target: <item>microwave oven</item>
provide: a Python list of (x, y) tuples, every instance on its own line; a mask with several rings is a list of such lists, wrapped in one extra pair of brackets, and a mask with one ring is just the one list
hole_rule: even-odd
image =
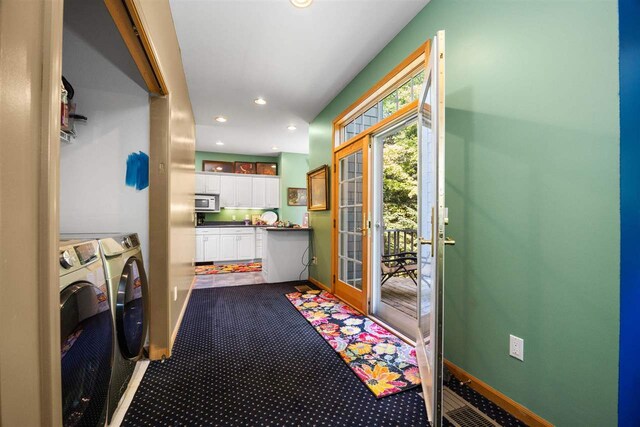
[(220, 212), (219, 195), (195, 195), (195, 212)]

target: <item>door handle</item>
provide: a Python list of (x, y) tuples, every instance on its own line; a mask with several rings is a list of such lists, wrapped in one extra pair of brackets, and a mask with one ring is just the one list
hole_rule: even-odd
[[(444, 244), (447, 245), (454, 245), (456, 244), (455, 240), (450, 237), (446, 237), (444, 241)], [(432, 241), (421, 237), (419, 240), (420, 244), (425, 244), (432, 245)]]

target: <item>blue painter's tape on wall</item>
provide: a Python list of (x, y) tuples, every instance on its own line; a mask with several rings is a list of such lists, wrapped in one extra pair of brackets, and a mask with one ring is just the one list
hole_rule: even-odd
[(149, 157), (145, 153), (141, 152), (130, 154), (127, 159), (127, 164), (125, 182), (127, 186), (133, 187), (137, 190), (142, 190), (148, 187), (149, 183)]

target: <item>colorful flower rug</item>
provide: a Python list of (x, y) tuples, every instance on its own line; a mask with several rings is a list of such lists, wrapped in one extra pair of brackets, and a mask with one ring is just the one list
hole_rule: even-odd
[(232, 264), (210, 265), (195, 266), (195, 275), (203, 275), (226, 274), (230, 273), (251, 272), (256, 272), (262, 270), (262, 263), (245, 263), (241, 264)]
[(379, 398), (387, 396), (416, 387), (420, 384), (420, 378), (415, 349), (381, 326), (356, 311), (328, 292), (316, 290), (311, 290), (304, 293), (296, 292), (285, 295), (294, 306), (341, 357), (367, 387)]

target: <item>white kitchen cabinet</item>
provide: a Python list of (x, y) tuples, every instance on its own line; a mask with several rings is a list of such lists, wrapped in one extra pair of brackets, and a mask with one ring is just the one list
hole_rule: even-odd
[(220, 207), (234, 207), (238, 206), (237, 204), (236, 189), (236, 177), (227, 175), (220, 176)]
[(198, 194), (206, 194), (206, 178), (207, 176), (203, 174), (197, 173), (196, 176), (196, 184), (195, 193)]
[(243, 207), (245, 208), (254, 207), (252, 197), (252, 182), (254, 178), (250, 176), (235, 176), (236, 196), (236, 207)]
[(255, 241), (255, 258), (257, 259), (261, 259), (263, 255), (262, 251), (263, 243), (263, 238), (264, 230), (261, 228), (256, 228)]
[(255, 258), (255, 239), (254, 235), (243, 234), (237, 236), (237, 260), (247, 260)]
[(280, 207), (280, 181), (279, 177), (266, 176), (255, 176), (234, 174), (197, 172), (196, 175), (196, 194), (220, 194), (220, 208), (253, 208), (272, 209)]
[(266, 198), (264, 207), (268, 208), (280, 208), (280, 180), (277, 178), (265, 178), (265, 192)]
[(220, 246), (220, 235), (205, 235), (203, 243), (203, 252), (205, 261), (215, 261), (219, 258)]
[(262, 177), (253, 177), (252, 180), (252, 207), (266, 207), (266, 178)]
[(275, 283), (308, 279), (309, 243), (309, 235), (310, 229), (284, 229), (266, 228), (263, 234), (263, 242), (262, 275), (267, 283)]
[(256, 231), (254, 227), (213, 227), (209, 228), (196, 228), (196, 262), (248, 261), (255, 259), (256, 237)]
[(205, 261), (204, 254), (204, 235), (196, 235), (196, 239), (195, 258), (195, 262), (200, 262)]
[(207, 194), (220, 194), (221, 184), (221, 176), (216, 174), (206, 174), (205, 177), (205, 189)]
[(195, 250), (196, 256), (195, 262), (210, 262), (215, 261), (219, 258), (220, 242), (220, 228), (196, 228), (196, 246)]
[(237, 236), (235, 235), (222, 234), (220, 237), (220, 248), (218, 261), (222, 261), (237, 260)]

